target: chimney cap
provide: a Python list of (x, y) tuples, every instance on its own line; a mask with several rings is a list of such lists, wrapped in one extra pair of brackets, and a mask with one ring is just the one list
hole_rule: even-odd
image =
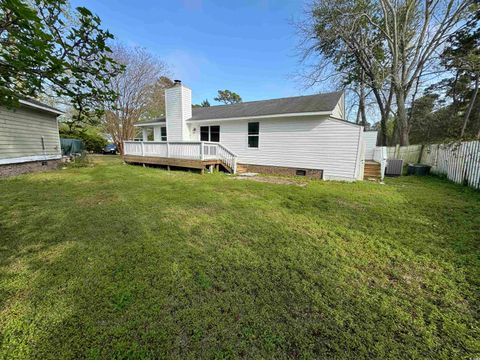
[(177, 79), (175, 81), (174, 79), (174, 84), (177, 85), (181, 85), (182, 81)]

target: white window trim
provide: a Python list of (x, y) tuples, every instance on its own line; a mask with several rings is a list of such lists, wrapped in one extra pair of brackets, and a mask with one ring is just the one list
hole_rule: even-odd
[[(168, 141), (168, 137), (167, 128), (166, 126), (161, 126), (160, 129), (160, 140), (165, 142)], [(165, 129), (165, 136), (162, 135), (162, 129)], [(165, 138), (165, 140), (162, 139)]]
[[(260, 135), (261, 131), (260, 130), (261, 126), (260, 125), (260, 121), (248, 121), (247, 124), (247, 134), (246, 145), (248, 150), (259, 150), (260, 148)], [(248, 132), (248, 124), (250, 123), (258, 123), (258, 135), (249, 135)], [(256, 147), (250, 147), (249, 144), (249, 137), (251, 136), (257, 136), (258, 138), (258, 146)]]
[[(199, 130), (199, 137), (200, 141), (211, 142), (217, 143), (221, 143), (221, 125), (219, 124), (211, 124), (207, 125), (200, 125)], [(218, 142), (214, 141), (211, 140), (211, 127), (213, 127), (214, 126), (218, 126), (219, 128), (219, 140)], [(202, 135), (201, 128), (204, 127), (208, 127), (208, 140), (201, 140), (201, 133)]]

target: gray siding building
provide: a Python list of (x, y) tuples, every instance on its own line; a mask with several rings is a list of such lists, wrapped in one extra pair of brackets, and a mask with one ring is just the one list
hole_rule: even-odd
[(20, 100), (20, 108), (12, 109), (8, 109), (4, 107), (0, 107), (0, 176), (4, 176), (13, 175), (56, 167), (61, 157), (61, 151), (57, 118), (62, 112), (49, 106), (34, 100)]

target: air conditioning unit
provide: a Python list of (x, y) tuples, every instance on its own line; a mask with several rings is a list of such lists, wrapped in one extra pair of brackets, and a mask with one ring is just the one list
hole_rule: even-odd
[(403, 160), (399, 159), (388, 159), (387, 161), (387, 165), (385, 171), (385, 175), (390, 176), (400, 176), (402, 175), (403, 165)]

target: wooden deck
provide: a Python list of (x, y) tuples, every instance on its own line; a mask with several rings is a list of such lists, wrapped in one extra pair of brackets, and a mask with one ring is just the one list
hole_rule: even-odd
[(170, 167), (170, 166), (174, 167), (196, 169), (200, 170), (202, 172), (210, 166), (216, 166), (220, 165), (224, 167), (228, 172), (232, 172), (221, 160), (217, 160), (213, 159), (209, 160), (182, 159), (178, 158), (152, 157), (146, 156), (124, 155), (124, 161), (128, 163), (144, 164), (155, 165), (160, 165)]
[(219, 143), (203, 142), (141, 142), (125, 141), (124, 146), (125, 152), (124, 161), (128, 163), (159, 165), (171, 167), (198, 169), (203, 173), (205, 169), (214, 166), (218, 169), (222, 166), (227, 172), (236, 173), (236, 155)]

